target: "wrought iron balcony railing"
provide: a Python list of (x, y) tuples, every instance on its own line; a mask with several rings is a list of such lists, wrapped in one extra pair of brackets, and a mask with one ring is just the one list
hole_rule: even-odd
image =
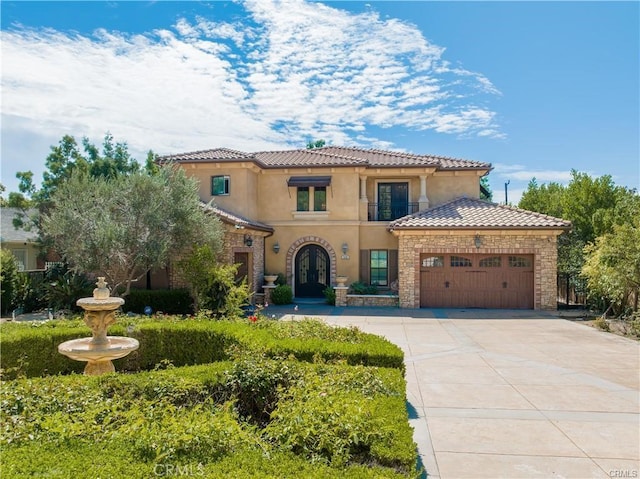
[(416, 212), (419, 210), (419, 203), (369, 203), (368, 208), (368, 221), (391, 221)]

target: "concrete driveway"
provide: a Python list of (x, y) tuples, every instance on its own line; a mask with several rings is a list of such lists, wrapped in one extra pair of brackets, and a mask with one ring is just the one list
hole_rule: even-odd
[(596, 330), (585, 325), (561, 319), (549, 313), (528, 311), (472, 310), (386, 310), (345, 308), (322, 315), (300, 310), (296, 315), (320, 317), (330, 324), (356, 326), (364, 331), (384, 336), (405, 351), (408, 407), (421, 460), (426, 472), (422, 477), (447, 479), (480, 478), (640, 478), (640, 348), (638, 342)]

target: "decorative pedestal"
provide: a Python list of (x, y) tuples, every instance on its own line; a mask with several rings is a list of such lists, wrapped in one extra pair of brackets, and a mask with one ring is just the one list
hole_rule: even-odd
[(335, 306), (340, 307), (346, 307), (347, 305), (347, 297), (348, 287), (344, 286), (335, 286), (334, 289), (336, 298), (335, 299)]
[(271, 296), (272, 292), (276, 287), (275, 283), (274, 285), (265, 285), (263, 286), (264, 294), (264, 304), (266, 305), (271, 303)]
[(278, 278), (278, 276), (276, 275), (266, 275), (265, 274), (264, 279), (266, 283), (266, 286), (275, 286), (275, 282)]

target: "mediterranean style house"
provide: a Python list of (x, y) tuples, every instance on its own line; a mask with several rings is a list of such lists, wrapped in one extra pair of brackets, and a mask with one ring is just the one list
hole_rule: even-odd
[[(480, 178), (491, 171), (491, 164), (437, 156), (333, 146), (319, 148), (249, 153), (222, 148), (165, 156), (159, 159), (160, 164), (177, 164), (198, 181), (200, 198), (222, 221), (226, 229), (222, 260), (240, 264), (240, 276), (246, 276), (253, 291), (261, 294), (265, 274), (283, 273), (296, 298), (323, 297), (324, 288), (334, 287), (340, 276), (369, 285), (393, 298), (400, 307), (460, 307), (546, 309), (556, 309), (556, 280), (557, 236), (570, 227), (570, 222), (536, 213), (480, 200)], [(337, 287), (337, 303), (346, 305), (346, 288)]]

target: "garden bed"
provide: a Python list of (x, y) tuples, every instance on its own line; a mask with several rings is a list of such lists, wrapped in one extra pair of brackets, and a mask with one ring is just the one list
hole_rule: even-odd
[[(141, 355), (162, 357), (151, 371), (90, 377), (76, 374), (3, 380), (0, 402), (0, 446), (3, 450), (3, 477), (120, 477), (141, 478), (182, 475), (217, 478), (230, 477), (315, 478), (416, 477), (416, 448), (406, 412), (403, 367), (378, 367), (374, 363), (397, 365), (397, 347), (380, 338), (351, 329), (329, 327), (317, 321), (279, 322), (266, 320), (226, 322), (158, 319), (120, 325), (118, 333), (141, 333), (141, 349), (147, 340), (154, 346)], [(54, 325), (1, 325), (4, 368), (6, 346), (17, 359), (16, 347), (24, 347), (27, 357), (13, 367), (13, 376), (24, 376), (26, 371), (36, 372), (25, 363), (43, 357), (29, 342), (41, 347), (46, 336), (52, 345), (67, 334), (86, 335), (87, 329), (56, 321)], [(192, 347), (198, 352), (189, 358), (190, 362), (216, 357), (213, 363), (176, 367), (170, 352), (177, 350), (176, 341), (184, 348)], [(116, 367), (121, 370), (127, 361), (122, 359)], [(132, 362), (139, 368), (142, 363), (139, 357)], [(40, 374), (47, 374), (47, 366), (41, 366)]]

